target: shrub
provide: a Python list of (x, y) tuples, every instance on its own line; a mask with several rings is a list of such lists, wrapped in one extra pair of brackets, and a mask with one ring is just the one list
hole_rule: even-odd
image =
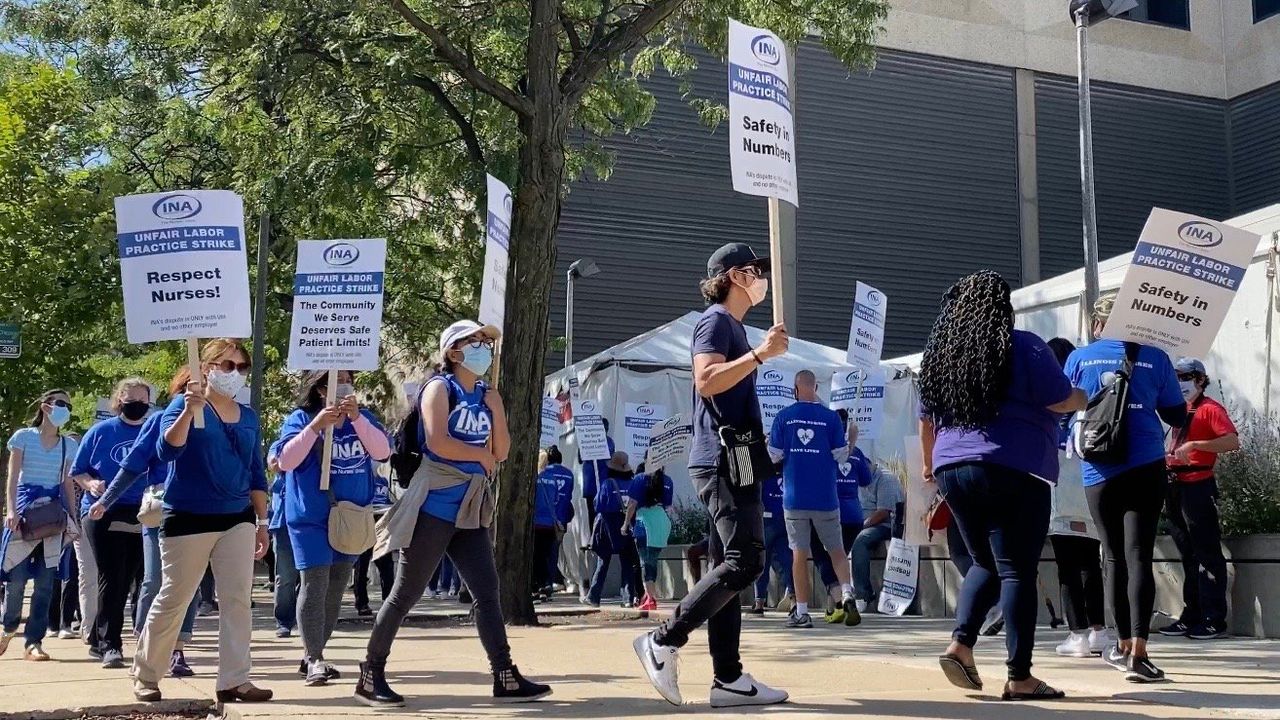
[(1218, 480), (1220, 492), (1219, 507), (1224, 535), (1231, 536), (1270, 533), (1280, 533), (1280, 432), (1280, 415), (1273, 413), (1269, 418), (1254, 410), (1234, 415), (1241, 443), (1241, 450), (1220, 456), (1215, 472)]
[(672, 509), (672, 530), (669, 541), (670, 545), (680, 545), (695, 544), (708, 535), (710, 527), (710, 515), (704, 506), (696, 502), (677, 501)]

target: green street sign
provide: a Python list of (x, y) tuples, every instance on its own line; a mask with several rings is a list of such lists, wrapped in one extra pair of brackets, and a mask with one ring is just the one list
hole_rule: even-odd
[(8, 323), (0, 323), (0, 358), (7, 359), (15, 359), (20, 357), (21, 349), (20, 326), (16, 324)]

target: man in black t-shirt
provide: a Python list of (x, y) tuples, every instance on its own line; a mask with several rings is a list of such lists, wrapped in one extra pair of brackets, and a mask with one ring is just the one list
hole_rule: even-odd
[(761, 413), (755, 393), (755, 374), (762, 364), (788, 351), (788, 335), (782, 323), (771, 328), (761, 346), (751, 347), (741, 318), (767, 296), (769, 260), (757, 256), (746, 244), (732, 243), (719, 248), (708, 261), (708, 277), (700, 288), (709, 305), (697, 323), (691, 345), (694, 390), (693, 403), (693, 436), (688, 469), (695, 490), (710, 512), (714, 526), (710, 538), (711, 568), (677, 606), (671, 619), (656, 630), (637, 638), (633, 645), (653, 685), (666, 700), (678, 706), (682, 703), (676, 670), (678, 649), (686, 644), (692, 631), (706, 622), (714, 674), (709, 703), (714, 707), (773, 704), (787, 701), (788, 693), (764, 685), (743, 672), (739, 651), (741, 616), (738, 600), (741, 591), (751, 586), (764, 569), (763, 512), (760, 484), (740, 488), (730, 483), (722, 461), (717, 427), (723, 424), (741, 431), (752, 430), (762, 434)]

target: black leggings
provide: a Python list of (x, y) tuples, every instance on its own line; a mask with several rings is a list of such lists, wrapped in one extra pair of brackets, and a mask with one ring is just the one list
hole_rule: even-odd
[(1053, 547), (1058, 573), (1063, 611), (1069, 627), (1074, 632), (1084, 632), (1093, 627), (1102, 627), (1105, 621), (1103, 580), (1100, 559), (1100, 542), (1089, 537), (1060, 535), (1053, 535), (1050, 539)]
[(1165, 499), (1167, 479), (1165, 464), (1163, 460), (1131, 469), (1085, 489), (1091, 513), (1097, 525), (1103, 548), (1106, 604), (1112, 610), (1118, 636), (1123, 640), (1148, 638), (1155, 599), (1155, 586), (1153, 570), (1153, 553), (1160, 513)]

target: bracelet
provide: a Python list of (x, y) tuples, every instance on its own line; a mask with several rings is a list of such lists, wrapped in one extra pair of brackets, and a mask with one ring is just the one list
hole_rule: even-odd
[(259, 528), (266, 528), (269, 524), (269, 520), (266, 518), (257, 518), (256, 521), (256, 526)]
[(757, 364), (761, 366), (765, 364), (763, 360), (761, 360), (757, 353), (754, 349), (750, 349), (750, 354)]

